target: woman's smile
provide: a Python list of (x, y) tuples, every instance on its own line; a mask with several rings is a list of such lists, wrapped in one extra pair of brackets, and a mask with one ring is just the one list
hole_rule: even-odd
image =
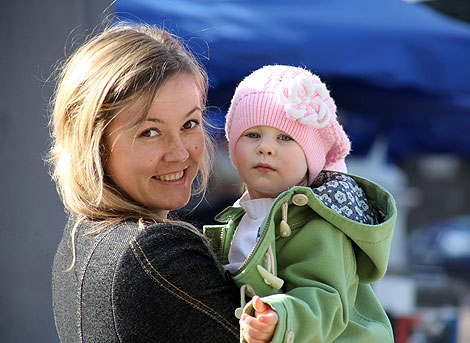
[(176, 181), (180, 181), (183, 178), (186, 167), (185, 169), (178, 172), (166, 174), (158, 176), (154, 176), (155, 179), (161, 181), (175, 183)]

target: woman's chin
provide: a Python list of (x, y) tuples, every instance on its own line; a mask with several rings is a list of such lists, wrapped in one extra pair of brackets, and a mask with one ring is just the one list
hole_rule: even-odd
[(174, 196), (162, 197), (155, 202), (151, 202), (144, 205), (151, 209), (155, 210), (159, 210), (170, 211), (177, 210), (185, 206), (189, 202), (190, 198), (190, 194), (186, 195), (182, 195)]

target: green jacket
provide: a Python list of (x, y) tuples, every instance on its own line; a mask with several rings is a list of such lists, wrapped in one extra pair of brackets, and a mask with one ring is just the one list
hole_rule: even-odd
[[(322, 172), (312, 188), (297, 186), (279, 194), (259, 229), (259, 238), (251, 254), (237, 272), (232, 275), (234, 282), (249, 296), (258, 295), (278, 313), (279, 320), (272, 342), (352, 342), (370, 343), (393, 342), (392, 329), (388, 318), (369, 285), (380, 279), (386, 271), (396, 212), (395, 203), (391, 194), (377, 184), (363, 178), (334, 172)], [(217, 215), (216, 219), (225, 225), (207, 226), (204, 231), (222, 262), (226, 265), (232, 237), (245, 210), (236, 204)], [(356, 220), (357, 212), (374, 222), (366, 224)], [(251, 302), (245, 305), (242, 298), (243, 311), (252, 314)], [(281, 219), (286, 219), (287, 225), (281, 224)], [(287, 211), (281, 209), (287, 206)]]

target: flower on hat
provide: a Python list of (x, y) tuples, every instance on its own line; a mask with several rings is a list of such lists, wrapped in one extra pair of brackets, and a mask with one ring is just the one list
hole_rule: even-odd
[(299, 74), (292, 79), (286, 81), (280, 85), (277, 91), (278, 98), (283, 105), (287, 117), (292, 120), (296, 120), (300, 123), (307, 126), (312, 126), (318, 129), (325, 127), (329, 123), (331, 116), (331, 112), (325, 101), (328, 95), (328, 92), (324, 84), (320, 83), (311, 77)]

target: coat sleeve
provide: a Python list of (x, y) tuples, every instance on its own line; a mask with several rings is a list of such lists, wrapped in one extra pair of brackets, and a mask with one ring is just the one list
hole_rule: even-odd
[(261, 300), (275, 309), (279, 316), (278, 324), (272, 342), (331, 342), (343, 332), (348, 323), (349, 308), (354, 305), (358, 284), (356, 272), (356, 261), (352, 243), (342, 232), (327, 222), (312, 221), (292, 235), (278, 251), (278, 276), (284, 280), (283, 293), (264, 297)]
[(164, 224), (157, 224), (147, 228), (130, 241), (128, 249), (120, 258), (114, 277), (112, 291), (113, 313), (117, 334), (120, 342), (190, 342), (197, 338), (197, 342), (237, 342), (239, 338), (238, 322), (234, 315), (234, 311), (238, 304), (238, 297), (236, 289), (224, 275), (223, 270), (208, 247), (200, 237), (186, 228)]

